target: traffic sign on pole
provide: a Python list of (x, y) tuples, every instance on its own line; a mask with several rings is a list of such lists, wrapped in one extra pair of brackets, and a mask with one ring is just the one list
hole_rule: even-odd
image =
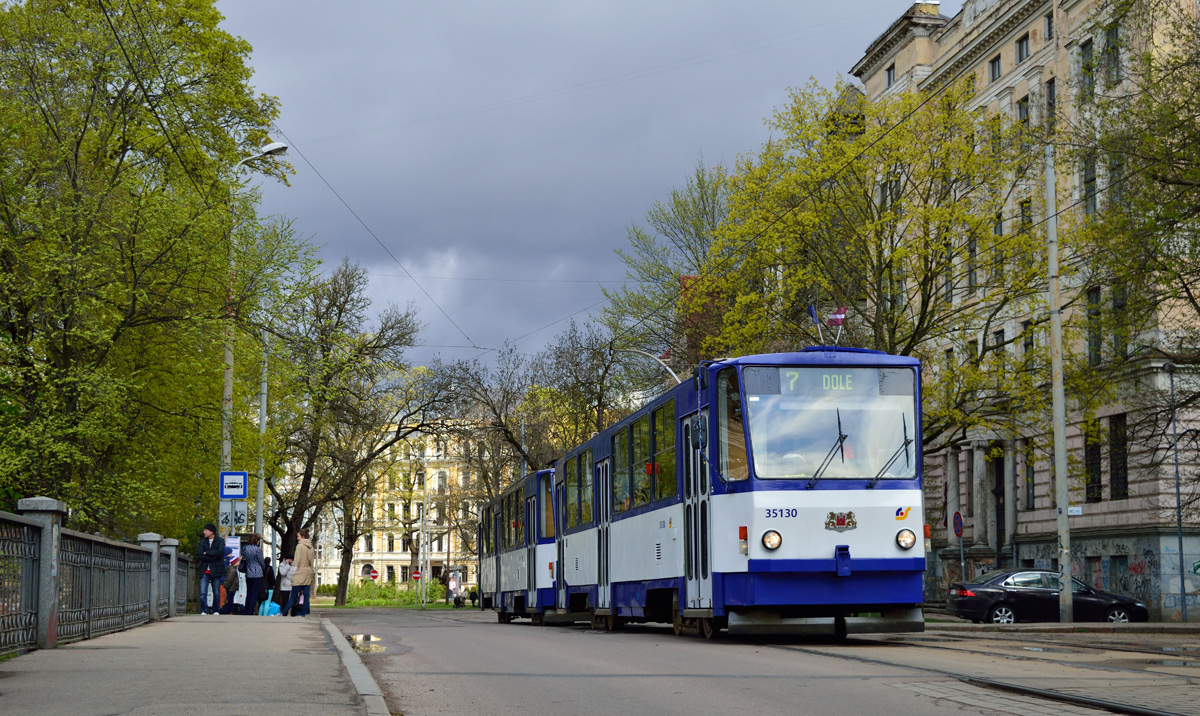
[(225, 500), (245, 500), (247, 496), (248, 473), (243, 471), (239, 472), (235, 471), (224, 471), (220, 473), (219, 490), (219, 498)]
[(370, 577), (374, 580), (376, 580), (379, 578), (379, 574), (378, 570), (374, 569), (372, 569), (370, 573)]
[(420, 580), (421, 578), (421, 571), (419, 570), (414, 570), (412, 573), (412, 578), (415, 580)]
[(953, 527), (955, 536), (961, 538), (963, 533), (963, 520), (961, 515), (959, 512), (955, 512), (953, 518)]

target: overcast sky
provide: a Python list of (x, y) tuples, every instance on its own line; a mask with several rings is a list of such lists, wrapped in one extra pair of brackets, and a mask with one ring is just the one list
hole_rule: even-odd
[[(871, 41), (912, 4), (904, 0), (857, 0), (841, 3), (782, 0), (711, 2), (705, 0), (416, 3), (395, 0), (219, 0), (227, 30), (253, 44), (254, 87), (281, 100), (280, 139), (292, 145), (293, 186), (265, 185), (262, 212), (287, 216), (319, 249), (328, 270), (346, 257), (369, 270), (374, 306), (415, 303), (425, 327), (414, 361), (467, 358), (513, 339), (521, 352), (535, 352), (564, 328), (567, 316), (583, 319), (600, 309), (600, 285), (619, 287), (625, 270), (613, 250), (626, 245), (626, 229), (685, 180), (698, 159), (730, 165), (768, 138), (762, 120), (785, 102), (787, 90), (815, 78), (825, 84), (848, 72)], [(958, 12), (958, 1), (943, 4), (943, 14)]]

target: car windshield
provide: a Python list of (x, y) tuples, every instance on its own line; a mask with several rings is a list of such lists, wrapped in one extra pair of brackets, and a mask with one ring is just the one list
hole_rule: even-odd
[(758, 478), (812, 478), (825, 462), (820, 479), (853, 478), (910, 479), (916, 476), (919, 442), (916, 430), (916, 372), (909, 368), (748, 367), (743, 370), (753, 465)]

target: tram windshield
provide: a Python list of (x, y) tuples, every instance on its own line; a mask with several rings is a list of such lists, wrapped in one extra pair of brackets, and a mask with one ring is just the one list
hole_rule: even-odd
[(757, 477), (767, 479), (895, 479), (915, 478), (920, 441), (916, 431), (915, 370), (906, 368), (746, 367), (743, 372), (752, 460)]

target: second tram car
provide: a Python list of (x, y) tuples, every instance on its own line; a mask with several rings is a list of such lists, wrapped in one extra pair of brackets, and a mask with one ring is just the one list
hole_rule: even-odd
[(502, 622), (525, 616), (537, 622), (589, 620), (597, 628), (614, 629), (624, 621), (671, 622), (676, 632), (697, 631), (710, 638), (719, 632), (837, 634), (923, 630), (922, 581), (925, 564), (921, 483), (920, 365), (916, 359), (860, 349), (817, 347), (794, 353), (750, 356), (703, 363), (696, 374), (561, 458), (552, 469), (526, 476), (485, 508), (480, 530), (480, 587), (484, 608), (496, 609)]

